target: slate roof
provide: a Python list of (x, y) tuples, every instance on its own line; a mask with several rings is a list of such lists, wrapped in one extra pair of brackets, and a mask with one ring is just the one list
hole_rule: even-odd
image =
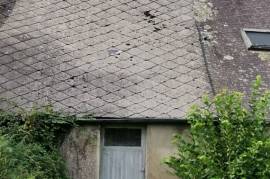
[[(22, 106), (28, 107), (50, 103), (54, 105), (56, 109), (76, 113), (92, 113), (96, 116), (104, 117), (136, 117), (169, 118), (182, 118), (191, 104), (197, 103), (202, 95), (208, 91), (209, 87), (202, 58), (200, 45), (193, 15), (193, 0), (96, 0), (2, 0), (0, 5), (0, 97), (7, 98)], [(4, 107), (4, 102), (0, 105)]]
[(207, 44), (211, 44), (206, 47), (207, 53), (207, 60), (210, 68), (211, 77), (213, 80), (214, 86), (218, 93), (219, 89), (227, 88), (244, 92), (248, 94), (250, 93), (250, 88), (251, 82), (256, 79), (256, 75), (262, 75), (264, 81), (266, 86), (270, 87), (270, 62), (269, 64), (270, 57), (270, 53), (266, 51), (249, 51), (246, 46), (241, 36), (241, 29), (245, 28), (266, 29), (270, 29), (270, 13), (269, 9), (270, 5), (270, 0), (262, 0), (258, 1), (250, 0), (239, 1), (231, 0), (210, 0), (213, 4), (213, 10), (217, 11), (215, 17), (203, 24), (202, 24), (208, 32), (214, 38)]

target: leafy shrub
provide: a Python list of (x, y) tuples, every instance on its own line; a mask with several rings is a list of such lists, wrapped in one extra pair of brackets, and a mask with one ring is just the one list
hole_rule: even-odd
[(190, 124), (190, 133), (189, 137), (176, 136), (175, 141), (178, 149), (176, 154), (166, 159), (165, 163), (172, 168), (176, 176), (186, 179), (245, 179), (258, 178), (263, 179), (270, 178), (270, 138), (266, 124), (266, 120), (270, 103), (270, 93), (267, 91), (263, 92), (260, 90), (261, 78), (258, 76), (256, 82), (254, 82), (250, 99), (245, 101), (242, 93), (225, 91), (219, 94), (211, 101), (207, 96), (203, 100), (204, 104), (203, 107), (194, 106), (191, 110), (188, 116), (188, 121)]
[(55, 112), (49, 106), (41, 110), (36, 110), (34, 109), (29, 112), (26, 111), (14, 113), (2, 111), (0, 113), (0, 178), (3, 179), (67, 179), (65, 164), (58, 150), (64, 135), (73, 126), (75, 118), (74, 116), (65, 116)]

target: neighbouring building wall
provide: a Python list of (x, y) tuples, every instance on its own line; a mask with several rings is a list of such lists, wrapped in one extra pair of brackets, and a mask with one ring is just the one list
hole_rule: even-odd
[(187, 127), (176, 125), (148, 125), (147, 127), (146, 138), (146, 179), (177, 179), (177, 177), (173, 176), (169, 171), (169, 170), (166, 165), (162, 163), (162, 160), (175, 152), (176, 148), (175, 147), (172, 143), (173, 135), (179, 132), (181, 132)]
[(61, 151), (66, 161), (69, 174), (73, 179), (99, 179), (99, 163), (100, 141), (100, 126), (81, 126), (73, 129), (70, 133), (66, 138), (61, 148)]

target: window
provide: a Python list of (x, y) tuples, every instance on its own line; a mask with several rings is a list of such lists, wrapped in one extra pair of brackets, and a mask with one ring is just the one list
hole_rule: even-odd
[(270, 30), (254, 29), (244, 29), (241, 31), (242, 37), (249, 51), (250, 50), (270, 50)]
[(142, 131), (141, 129), (133, 128), (105, 128), (104, 135), (104, 146), (128, 146), (130, 147), (141, 146), (141, 135)]

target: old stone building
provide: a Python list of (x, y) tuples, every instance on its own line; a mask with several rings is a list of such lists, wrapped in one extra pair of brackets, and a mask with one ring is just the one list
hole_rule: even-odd
[[(247, 87), (257, 74), (262, 74), (269, 85), (269, 65), (270, 55), (265, 51), (249, 51), (242, 39), (241, 32), (244, 28), (267, 29), (269, 25), (269, 1), (241, 0), (80, 0), (0, 0), (0, 97), (24, 107), (29, 108), (46, 104), (52, 104), (56, 110), (76, 114), (81, 116), (91, 114), (95, 119), (78, 121), (80, 125), (71, 131), (62, 146), (62, 152), (67, 162), (70, 176), (76, 179), (166, 179), (175, 178), (160, 161), (175, 150), (171, 142), (172, 135), (185, 129), (185, 114), (191, 105), (200, 103), (201, 96), (206, 93), (213, 94), (224, 87), (248, 92)], [(5, 100), (1, 100), (1, 108), (11, 108)]]

